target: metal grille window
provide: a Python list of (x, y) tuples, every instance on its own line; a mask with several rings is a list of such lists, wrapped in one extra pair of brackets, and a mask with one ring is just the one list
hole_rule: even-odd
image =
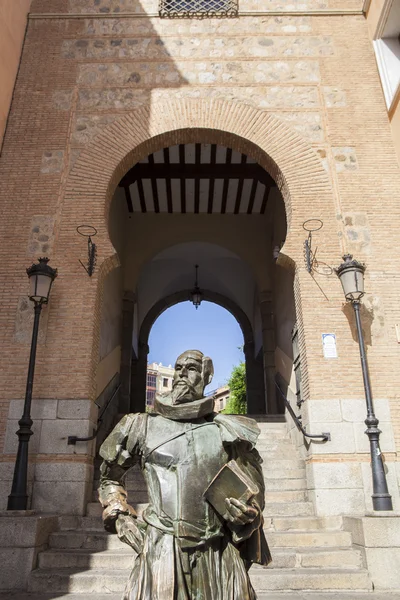
[(156, 375), (148, 373), (147, 376), (147, 386), (155, 389), (156, 387)]
[(293, 366), (295, 374), (296, 386), (296, 403), (299, 409), (303, 401), (302, 398), (301, 375), (300, 353), (299, 349), (298, 338), (298, 331), (297, 324), (295, 324), (292, 331), (293, 358)]
[(238, 0), (160, 0), (159, 9), (159, 13), (160, 17), (176, 18), (193, 17), (201, 18), (220, 17), (238, 17)]

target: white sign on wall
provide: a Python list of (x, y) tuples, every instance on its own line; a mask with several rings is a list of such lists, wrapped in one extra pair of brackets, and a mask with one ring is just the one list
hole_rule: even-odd
[(322, 337), (323, 353), (324, 357), (329, 359), (338, 357), (337, 351), (336, 340), (336, 335), (332, 333), (322, 333)]

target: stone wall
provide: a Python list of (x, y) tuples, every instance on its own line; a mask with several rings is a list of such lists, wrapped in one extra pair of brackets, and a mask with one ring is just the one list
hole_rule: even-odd
[[(0, 166), (4, 284), (2, 288), (1, 347), (8, 360), (2, 362), (0, 374), (1, 459), (8, 471), (14, 459), (7, 419), (14, 420), (14, 401), (21, 408), (29, 353), (28, 325), (21, 327), (23, 308), (19, 299), (26, 296), (27, 284), (24, 268), (45, 246), (60, 274), (54, 286), (38, 351), (34, 396), (48, 402), (71, 402), (95, 397), (99, 357), (103, 282), (108, 272), (118, 264), (108, 232), (108, 209), (115, 187), (123, 173), (139, 159), (164, 146), (195, 141), (219, 143), (251, 155), (275, 177), (286, 203), (289, 231), (282, 253), (296, 266), (295, 290), (297, 317), (300, 326), (305, 398), (309, 404), (308, 422), (332, 427), (332, 445), (321, 451), (310, 449), (310, 482), (321, 476), (315, 488), (324, 489), (322, 465), (368, 464), (361, 414), (363, 388), (354, 325), (348, 309), (341, 310), (343, 298), (336, 275), (317, 270), (312, 277), (304, 269), (303, 244), (306, 234), (302, 226), (306, 218), (322, 218), (325, 227), (313, 237), (320, 261), (335, 267), (345, 249), (367, 262), (367, 302), (368, 352), (373, 388), (385, 427), (384, 449), (395, 463), (400, 442), (399, 376), (399, 347), (394, 326), (400, 322), (400, 257), (392, 250), (398, 238), (400, 177), (382, 92), (360, 0), (304, 0), (299, 8), (289, 1), (244, 1), (240, 6), (241, 18), (225, 20), (159, 20), (155, 1), (34, 0), (33, 7)], [(37, 446), (32, 445), (32, 461), (52, 463), (60, 469), (92, 460), (90, 447), (75, 453), (65, 446), (65, 425), (56, 412), (47, 435), (37, 432)], [(94, 276), (90, 279), (78, 263), (85, 250), (75, 228), (83, 222), (98, 227), (98, 262)], [(321, 332), (333, 332), (337, 335), (338, 359), (329, 361), (322, 356)], [(352, 430), (352, 446), (344, 451), (339, 441), (347, 429)], [(355, 490), (362, 478), (362, 467), (357, 467)], [(83, 490), (87, 474), (79, 474)], [(84, 501), (78, 497), (77, 512)], [(83, 429), (90, 429), (88, 417)]]

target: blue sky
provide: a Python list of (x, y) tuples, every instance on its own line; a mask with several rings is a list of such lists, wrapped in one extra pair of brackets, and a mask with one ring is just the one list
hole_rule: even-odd
[(234, 317), (227, 311), (218, 305), (208, 302), (202, 302), (197, 311), (191, 302), (184, 302), (176, 305), (167, 310), (157, 319), (150, 333), (149, 343), (150, 349), (148, 363), (161, 362), (165, 365), (173, 364), (179, 354), (188, 349), (198, 349), (213, 359), (215, 372), (213, 380), (206, 390), (209, 391), (225, 384), (230, 375), (232, 368), (244, 360), (243, 352), (237, 348), (243, 346), (243, 336), (240, 328)]

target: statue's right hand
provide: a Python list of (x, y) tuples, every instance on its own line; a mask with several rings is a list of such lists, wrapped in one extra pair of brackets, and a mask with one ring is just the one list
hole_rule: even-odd
[(116, 529), (118, 537), (122, 542), (132, 547), (137, 554), (141, 553), (143, 548), (144, 534), (143, 530), (139, 527), (137, 523), (137, 519), (129, 515), (122, 515), (120, 514), (117, 519), (116, 524)]
[(121, 515), (128, 515), (132, 517), (136, 518), (137, 516), (135, 509), (122, 499), (112, 502), (103, 510), (102, 516), (104, 527), (108, 532), (113, 533), (117, 533), (116, 526), (116, 522), (120, 514)]

